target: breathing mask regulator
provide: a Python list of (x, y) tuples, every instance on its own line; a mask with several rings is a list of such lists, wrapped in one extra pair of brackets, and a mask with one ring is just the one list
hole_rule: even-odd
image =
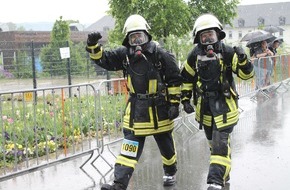
[(214, 57), (215, 55), (214, 49), (212, 45), (208, 45), (206, 48), (206, 53), (207, 57)]

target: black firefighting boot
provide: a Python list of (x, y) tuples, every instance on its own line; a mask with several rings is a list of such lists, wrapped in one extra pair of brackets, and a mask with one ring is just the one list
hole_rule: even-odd
[(104, 184), (101, 186), (101, 190), (126, 190), (126, 188), (123, 184), (117, 183), (113, 183), (112, 185), (108, 184)]
[(165, 176), (163, 176), (163, 186), (171, 186), (175, 184), (176, 182), (176, 175), (173, 175), (165, 174)]

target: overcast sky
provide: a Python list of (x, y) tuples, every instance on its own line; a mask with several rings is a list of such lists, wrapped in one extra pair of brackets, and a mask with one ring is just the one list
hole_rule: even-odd
[(53, 22), (59, 19), (60, 16), (62, 16), (64, 20), (79, 20), (82, 24), (88, 23), (92, 23), (94, 22), (106, 14), (105, 12), (109, 9), (108, 0), (1, 0), (0, 7), (0, 23), (7, 22), (19, 23), (24, 22), (40, 22), (44, 21)]
[[(79, 20), (81, 24), (92, 23), (104, 16), (109, 8), (108, 5), (108, 0), (84, 0), (80, 1), (74, 0), (1, 0), (0, 7), (0, 23), (11, 22), (15, 23), (28, 22), (53, 22), (58, 19), (62, 15), (64, 20)], [(240, 4), (248, 4), (286, 2), (284, 1), (290, 2), (290, 0), (240, 0), (243, 2)]]

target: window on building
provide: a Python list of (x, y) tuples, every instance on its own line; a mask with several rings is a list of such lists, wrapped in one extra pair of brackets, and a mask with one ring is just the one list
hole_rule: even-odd
[(258, 26), (263, 26), (265, 22), (264, 18), (260, 17), (258, 19)]
[(238, 36), (240, 38), (242, 38), (242, 31), (239, 31)]
[(238, 26), (240, 27), (244, 27), (245, 25), (245, 20), (241, 18), (238, 20)]
[(229, 39), (232, 39), (232, 31), (229, 31)]
[(286, 21), (286, 18), (282, 16), (280, 16), (279, 19), (279, 25), (285, 25)]

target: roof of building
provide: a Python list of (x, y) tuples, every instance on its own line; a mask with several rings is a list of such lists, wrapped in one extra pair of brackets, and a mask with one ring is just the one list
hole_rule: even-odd
[(86, 28), (85, 27), (84, 31), (107, 31), (113, 28), (114, 28), (115, 23), (115, 19), (111, 16), (109, 15), (107, 15), (103, 17), (97, 21)]
[[(265, 19), (264, 20), (264, 26), (277, 26), (281, 25), (279, 22), (281, 18), (285, 18), (285, 25), (289, 25), (290, 23), (290, 2), (281, 2), (279, 3), (268, 3), (264, 4), (244, 5), (240, 5), (237, 7), (238, 11), (237, 11), (238, 16), (234, 19), (232, 23), (234, 27), (240, 27), (239, 24), (239, 20), (244, 20), (244, 24), (243, 27), (256, 27), (258, 26), (259, 18)], [(230, 26), (225, 26), (228, 27)]]
[(70, 23), (69, 26), (71, 31), (84, 31), (84, 26), (82, 24), (78, 23)]

